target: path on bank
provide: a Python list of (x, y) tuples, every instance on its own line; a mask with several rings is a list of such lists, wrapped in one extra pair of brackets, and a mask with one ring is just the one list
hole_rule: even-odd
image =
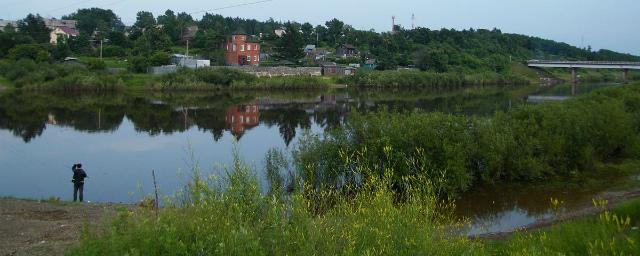
[(117, 207), (132, 207), (127, 205), (105, 204), (85, 204), (62, 202), (33, 201), (14, 199), (0, 199), (0, 256), (17, 255), (64, 255), (64, 251), (79, 240), (82, 229), (85, 224), (94, 225), (99, 225), (115, 216)]
[[(503, 240), (518, 232), (534, 231), (540, 229), (546, 228), (560, 223), (577, 219), (582, 217), (594, 215), (601, 213), (602, 209), (597, 207), (592, 204), (586, 204), (576, 209), (560, 213), (559, 215), (551, 219), (540, 220), (517, 230), (504, 232), (483, 234), (469, 237), (475, 239)], [(602, 193), (594, 197), (594, 199), (602, 199), (607, 200), (608, 203), (606, 209), (611, 210), (623, 203), (640, 197), (640, 188), (634, 188), (624, 191), (611, 191)]]

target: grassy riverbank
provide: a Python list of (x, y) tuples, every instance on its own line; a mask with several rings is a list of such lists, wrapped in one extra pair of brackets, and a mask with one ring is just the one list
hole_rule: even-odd
[[(453, 90), (475, 86), (496, 85), (521, 85), (530, 83), (530, 79), (520, 74), (502, 74), (490, 72), (472, 73), (467, 74), (457, 73), (444, 73), (409, 71), (359, 72), (354, 77), (320, 77), (300, 76), (278, 77), (257, 77), (234, 69), (218, 68), (208, 68), (196, 70), (181, 70), (176, 73), (161, 75), (156, 75), (132, 73), (125, 71), (108, 71), (105, 64), (96, 60), (89, 61), (85, 64), (72, 63), (52, 64), (45, 62), (38, 63), (31, 60), (24, 59), (16, 61), (0, 60), (0, 74), (18, 88), (33, 90), (90, 91), (139, 90), (218, 90), (225, 89), (240, 90), (253, 89), (257, 90), (266, 89), (327, 89), (336, 84), (347, 84), (359, 87), (374, 88), (388, 87), (403, 88), (418, 88), (435, 91)], [(110, 62), (109, 66), (118, 66)]]
[[(68, 251), (69, 255), (332, 255), (361, 255), (365, 254), (388, 255), (546, 255), (550, 254), (591, 255), (633, 254), (639, 249), (640, 233), (637, 228), (640, 214), (640, 200), (634, 200), (595, 216), (588, 216), (540, 230), (517, 232), (510, 238), (500, 241), (469, 238), (455, 231), (465, 225), (449, 215), (451, 205), (439, 203), (429, 182), (408, 189), (406, 200), (398, 201), (388, 176), (366, 180), (357, 194), (345, 195), (328, 190), (319, 194), (308, 194), (301, 187), (290, 195), (274, 189), (268, 194), (261, 193), (256, 176), (242, 163), (236, 162), (224, 178), (202, 177), (197, 170), (185, 193), (170, 200), (157, 216), (152, 209), (122, 210), (113, 221), (99, 228), (85, 229), (80, 244)], [(605, 202), (597, 201), (600, 208), (606, 206)]]

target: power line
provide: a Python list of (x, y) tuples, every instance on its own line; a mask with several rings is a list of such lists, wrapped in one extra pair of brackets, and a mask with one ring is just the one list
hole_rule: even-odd
[(195, 14), (208, 12), (211, 11), (215, 11), (232, 8), (245, 6), (254, 5), (262, 3), (271, 2), (275, 0), (262, 0), (264, 1), (260, 1), (245, 3), (239, 4), (226, 6), (224, 7), (217, 8), (205, 10), (189, 13), (189, 15)]
[(97, 1), (95, 0), (82, 0), (62, 7), (51, 10), (50, 10), (44, 13), (52, 13), (61, 10), (78, 5), (90, 2)]

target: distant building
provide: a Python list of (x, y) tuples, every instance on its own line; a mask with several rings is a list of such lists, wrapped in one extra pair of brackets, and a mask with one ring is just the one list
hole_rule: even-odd
[(189, 41), (193, 41), (199, 29), (198, 26), (188, 26), (183, 29), (182, 34), (181, 41), (184, 42)]
[(362, 67), (363, 68), (367, 70), (375, 70), (377, 68), (376, 59), (369, 59), (368, 61), (367, 59)]
[(225, 46), (225, 57), (227, 65), (236, 66), (242, 66), (249, 65), (258, 66), (260, 62), (260, 45), (259, 41), (243, 32), (236, 32), (230, 37), (229, 37)]
[(356, 47), (354, 45), (350, 44), (341, 44), (336, 50), (336, 56), (341, 58), (354, 57), (358, 56), (358, 51)]
[(4, 32), (5, 28), (10, 25), (15, 29), (17, 30), (17, 23), (16, 21), (6, 20), (0, 19), (0, 32)]
[(334, 62), (326, 62), (321, 64), (322, 70), (322, 75), (326, 76), (333, 75), (337, 75), (338, 73), (338, 65)]
[(286, 32), (285, 28), (281, 27), (279, 28), (274, 30), (274, 34), (279, 37), (282, 37), (285, 33), (286, 35)]
[(53, 30), (60, 27), (65, 27), (70, 28), (76, 30), (77, 22), (76, 20), (69, 20), (49, 19), (44, 19), (45, 24), (48, 28)]
[(188, 56), (180, 54), (172, 54), (170, 58), (171, 58), (172, 65), (173, 64), (179, 66), (177, 67), (182, 67), (194, 69), (209, 67), (210, 67), (210, 60), (204, 59), (195, 58), (192, 56)]
[(227, 113), (225, 117), (225, 124), (226, 128), (230, 130), (233, 135), (239, 140), (248, 128), (256, 127), (259, 123), (259, 109), (258, 105), (239, 105), (237, 106), (233, 106), (228, 108)]
[(71, 37), (74, 37), (79, 35), (79, 33), (76, 29), (62, 26), (63, 27), (57, 27), (53, 29), (50, 33), (50, 43), (56, 45), (59, 39), (60, 40), (65, 41)]
[(308, 45), (304, 48), (304, 52), (308, 55), (312, 54), (316, 49), (316, 45)]

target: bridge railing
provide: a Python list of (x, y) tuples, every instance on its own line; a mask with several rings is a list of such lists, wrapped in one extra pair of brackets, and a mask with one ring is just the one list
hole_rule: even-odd
[(640, 66), (640, 62), (636, 62), (616, 61), (559, 61), (539, 60), (530, 60), (526, 62), (529, 64), (564, 64), (585, 65), (627, 65)]

